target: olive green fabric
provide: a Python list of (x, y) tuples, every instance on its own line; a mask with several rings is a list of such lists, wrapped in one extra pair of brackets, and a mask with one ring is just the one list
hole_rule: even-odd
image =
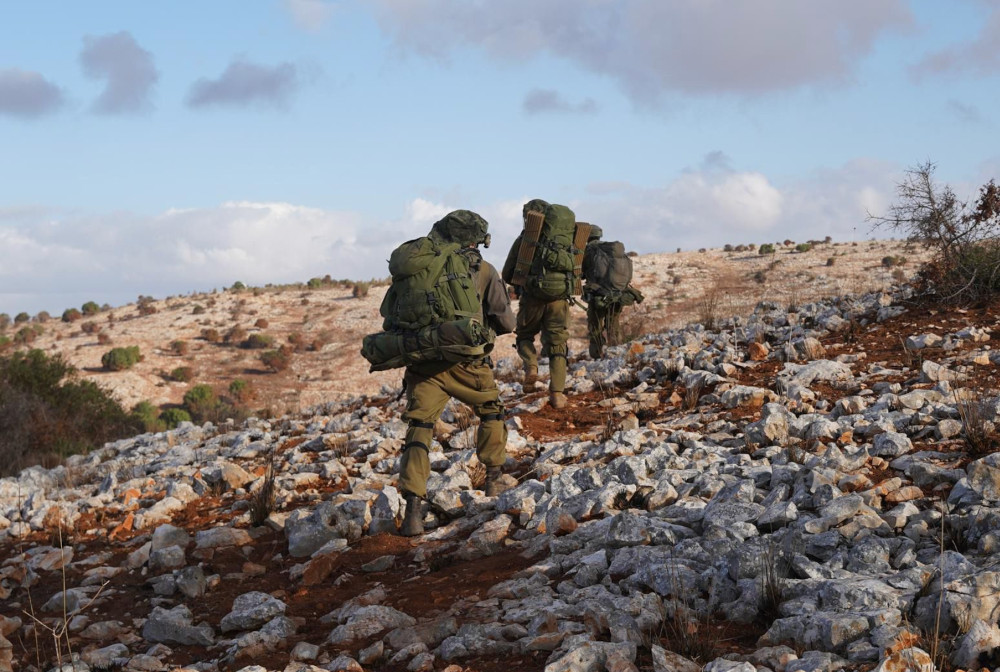
[(504, 410), (499, 400), (499, 391), (490, 366), (484, 362), (470, 362), (454, 365), (427, 378), (408, 368), (404, 378), (407, 396), (407, 409), (401, 418), (409, 424), (400, 465), (399, 490), (426, 497), (426, 486), (430, 473), (429, 450), (433, 440), (433, 428), (414, 424), (434, 425), (451, 397), (470, 405), (481, 420), (477, 432), (476, 447), (478, 460), (488, 467), (500, 467), (506, 460), (507, 429), (503, 419)]
[(549, 301), (540, 300), (528, 294), (523, 294), (520, 300), (517, 316), (516, 339), (516, 347), (526, 369), (537, 369), (538, 355), (535, 346), (535, 336), (541, 333), (542, 355), (550, 358), (550, 392), (564, 392), (567, 368), (569, 303), (564, 299)]
[(449, 213), (433, 225), (430, 236), (440, 241), (456, 243), (463, 247), (482, 244), (485, 248), (489, 246), (488, 222), (477, 213), (467, 210), (457, 210)]
[(542, 199), (532, 199), (524, 204), (522, 210), (522, 217), (526, 216), (528, 212), (539, 212), (544, 213), (546, 209), (550, 204)]
[(569, 298), (573, 293), (576, 277), (576, 267), (575, 254), (580, 251), (575, 247), (576, 221), (574, 212), (566, 206), (551, 203), (545, 210), (544, 221), (524, 288), (526, 293), (542, 300), (551, 301)]
[[(389, 267), (393, 279), (379, 309), (383, 319), (383, 332), (368, 335), (363, 339), (361, 354), (371, 364), (370, 371), (384, 370), (430, 361), (460, 362), (484, 358), (492, 349), (495, 335), (484, 315), (474, 270), (482, 261), (477, 250), (444, 239), (433, 231), (431, 235), (406, 242), (396, 248), (390, 256)], [(485, 229), (485, 220), (468, 211), (456, 211), (470, 216), (455, 217), (455, 213), (441, 221), (451, 223), (441, 227), (442, 235), (477, 236), (460, 227), (467, 224), (477, 231)]]
[(603, 348), (608, 344), (617, 344), (621, 341), (620, 316), (623, 305), (614, 303), (599, 307), (594, 303), (589, 303), (587, 311), (589, 346), (589, 353), (592, 358), (596, 359), (603, 356)]

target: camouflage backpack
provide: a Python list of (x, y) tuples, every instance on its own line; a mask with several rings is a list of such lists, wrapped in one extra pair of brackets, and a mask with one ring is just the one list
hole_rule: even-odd
[(580, 272), (578, 257), (583, 253), (577, 241), (579, 236), (575, 215), (567, 206), (552, 204), (545, 207), (544, 218), (538, 239), (534, 249), (531, 265), (526, 278), (525, 289), (530, 296), (546, 301), (551, 301), (568, 298), (574, 294)]
[(405, 242), (392, 252), (389, 262), (392, 283), (380, 306), (384, 331), (364, 337), (361, 354), (370, 362), (372, 371), (396, 368), (429, 361), (461, 362), (484, 357), (492, 350), (495, 334), (481, 322), (481, 304), (468, 257), (463, 251), (471, 243), (488, 243), (487, 224), (478, 214), (460, 210), (451, 213), (437, 223), (428, 236)]
[(585, 279), (589, 285), (596, 285), (608, 290), (623, 292), (632, 280), (633, 272), (633, 266), (631, 258), (627, 256), (623, 243), (616, 241), (596, 241), (588, 244), (586, 255), (588, 261), (585, 275)]

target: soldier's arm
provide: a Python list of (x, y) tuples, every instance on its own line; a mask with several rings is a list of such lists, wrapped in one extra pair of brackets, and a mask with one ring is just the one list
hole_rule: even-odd
[(486, 285), (482, 299), (484, 316), (490, 326), (499, 334), (512, 333), (516, 327), (516, 317), (511, 307), (509, 295), (503, 281), (492, 266), (484, 263), (483, 268), (487, 275)]
[(518, 235), (509, 251), (508, 255), (503, 267), (502, 274), (503, 282), (510, 283), (513, 277), (519, 251), (521, 244), (522, 236)]

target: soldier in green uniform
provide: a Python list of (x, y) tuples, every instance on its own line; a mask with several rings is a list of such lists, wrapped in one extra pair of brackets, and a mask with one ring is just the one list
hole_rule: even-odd
[[(426, 486), (430, 471), (429, 453), (433, 438), (433, 427), (451, 397), (470, 405), (480, 420), (476, 441), (477, 457), (486, 467), (486, 496), (496, 496), (501, 490), (502, 467), (506, 459), (507, 428), (504, 422), (504, 414), (489, 357), (474, 361), (455, 363), (440, 361), (424, 362), (407, 367), (403, 378), (408, 402), (403, 418), (408, 424), (400, 468), (399, 487), (406, 501), (406, 510), (400, 533), (406, 536), (423, 534), (423, 515), (421, 502), (426, 495)], [(461, 253), (468, 259), (471, 273), (480, 301), (479, 320), (499, 334), (510, 333), (516, 325), (507, 290), (495, 268), (482, 258), (477, 248), (480, 243), (488, 246), (487, 222), (475, 212), (460, 210), (448, 214), (434, 225), (428, 237), (445, 243), (450, 242), (462, 245)]]
[(630, 285), (633, 273), (632, 262), (625, 252), (624, 244), (617, 241), (602, 242), (603, 230), (597, 226), (592, 226), (582, 262), (582, 271), (585, 282), (583, 297), (587, 304), (589, 354), (594, 359), (602, 358), (605, 345), (618, 345), (622, 339), (620, 319), (623, 308), (643, 300), (641, 292)]
[[(549, 388), (551, 405), (555, 408), (564, 408), (568, 403), (564, 393), (567, 373), (569, 304), (568, 299), (546, 300), (535, 296), (524, 288), (518, 287), (516, 291), (519, 299), (516, 329), (516, 347), (523, 364), (525, 387), (530, 389), (538, 379), (538, 355), (535, 345), (535, 335), (541, 334), (541, 355), (549, 358), (550, 374)], [(502, 279), (509, 284), (513, 278), (523, 233), (515, 239), (503, 268)], [(529, 211), (544, 213), (550, 204), (541, 199), (533, 199), (523, 205), (522, 216), (526, 222)]]

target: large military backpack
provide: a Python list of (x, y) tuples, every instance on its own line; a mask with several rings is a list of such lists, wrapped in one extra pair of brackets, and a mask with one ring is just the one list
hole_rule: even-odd
[(627, 288), (633, 277), (633, 264), (631, 258), (627, 256), (623, 243), (616, 241), (593, 242), (588, 245), (587, 254), (589, 260), (585, 279), (588, 284), (596, 285), (608, 290), (621, 292)]
[(512, 284), (521, 285), (529, 295), (544, 301), (566, 299), (580, 292), (581, 267), (584, 249), (591, 225), (576, 222), (574, 212), (565, 206), (553, 204), (546, 207), (544, 214), (531, 212), (527, 217)]
[(492, 351), (495, 334), (480, 321), (481, 305), (469, 260), (458, 243), (440, 241), (430, 237), (422, 237), (402, 244), (392, 252), (389, 262), (392, 283), (380, 306), (384, 331), (364, 337), (361, 353), (371, 365), (370, 371), (391, 369), (430, 361), (462, 362), (484, 357)]

